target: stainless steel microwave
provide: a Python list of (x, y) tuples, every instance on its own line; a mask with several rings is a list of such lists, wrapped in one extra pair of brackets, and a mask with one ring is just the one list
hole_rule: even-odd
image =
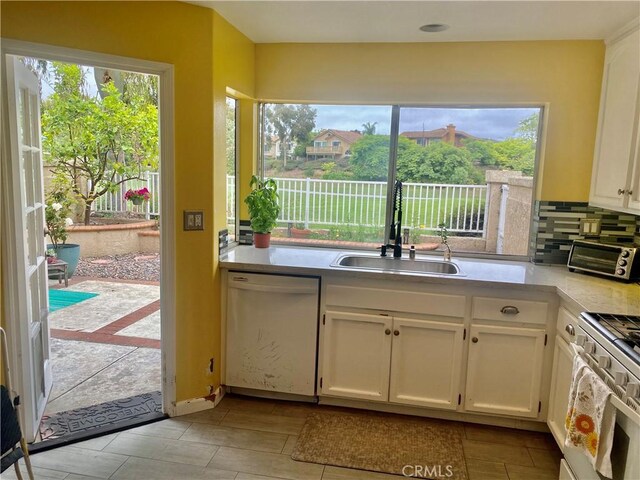
[(570, 271), (583, 271), (593, 273), (627, 281), (637, 279), (640, 275), (640, 248), (636, 247), (631, 244), (610, 244), (584, 240), (574, 240), (569, 256), (567, 265)]

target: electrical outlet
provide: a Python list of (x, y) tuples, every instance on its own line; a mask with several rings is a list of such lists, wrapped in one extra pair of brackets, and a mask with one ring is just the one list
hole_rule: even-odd
[(580, 234), (586, 237), (593, 236), (599, 236), (601, 229), (601, 220), (597, 218), (586, 218), (580, 220)]
[(200, 230), (204, 230), (204, 218), (203, 211), (184, 210), (184, 222), (183, 229), (186, 231)]

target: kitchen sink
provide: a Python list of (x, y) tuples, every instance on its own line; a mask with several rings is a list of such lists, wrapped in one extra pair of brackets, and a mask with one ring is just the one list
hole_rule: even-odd
[(381, 257), (354, 255), (345, 255), (338, 257), (332, 266), (339, 267), (373, 270), (382, 270), (388, 272), (409, 272), (440, 275), (461, 275), (461, 271), (455, 263), (437, 260), (420, 260), (404, 258)]

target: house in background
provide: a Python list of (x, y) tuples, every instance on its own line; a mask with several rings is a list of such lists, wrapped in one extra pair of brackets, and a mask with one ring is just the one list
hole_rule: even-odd
[(462, 141), (466, 139), (479, 139), (463, 131), (457, 131), (455, 125), (449, 124), (446, 128), (442, 128), (426, 131), (412, 131), (402, 132), (401, 135), (414, 141), (419, 145), (426, 146), (430, 144), (442, 141), (458, 147), (462, 146)]
[(330, 158), (336, 160), (347, 158), (351, 156), (350, 146), (363, 136), (359, 131), (347, 131), (331, 129), (325, 129), (318, 134), (313, 140), (313, 146), (306, 147), (306, 152), (307, 158), (315, 159), (322, 158)]
[[(283, 147), (282, 143), (278, 136), (274, 135), (270, 136), (270, 141), (264, 142), (264, 156), (267, 158), (280, 158), (282, 153)], [(296, 142), (289, 142), (289, 147), (286, 152), (288, 157), (292, 156), (294, 152), (296, 146)]]

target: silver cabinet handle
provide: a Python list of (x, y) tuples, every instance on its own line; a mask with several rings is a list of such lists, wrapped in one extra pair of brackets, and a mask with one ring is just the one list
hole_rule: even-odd
[(509, 306), (503, 306), (500, 311), (504, 314), (509, 315), (516, 315), (520, 313), (518, 308), (515, 306), (511, 306), (507, 305)]
[(573, 325), (569, 324), (565, 326), (565, 330), (570, 336), (574, 336), (575, 334), (575, 329)]

